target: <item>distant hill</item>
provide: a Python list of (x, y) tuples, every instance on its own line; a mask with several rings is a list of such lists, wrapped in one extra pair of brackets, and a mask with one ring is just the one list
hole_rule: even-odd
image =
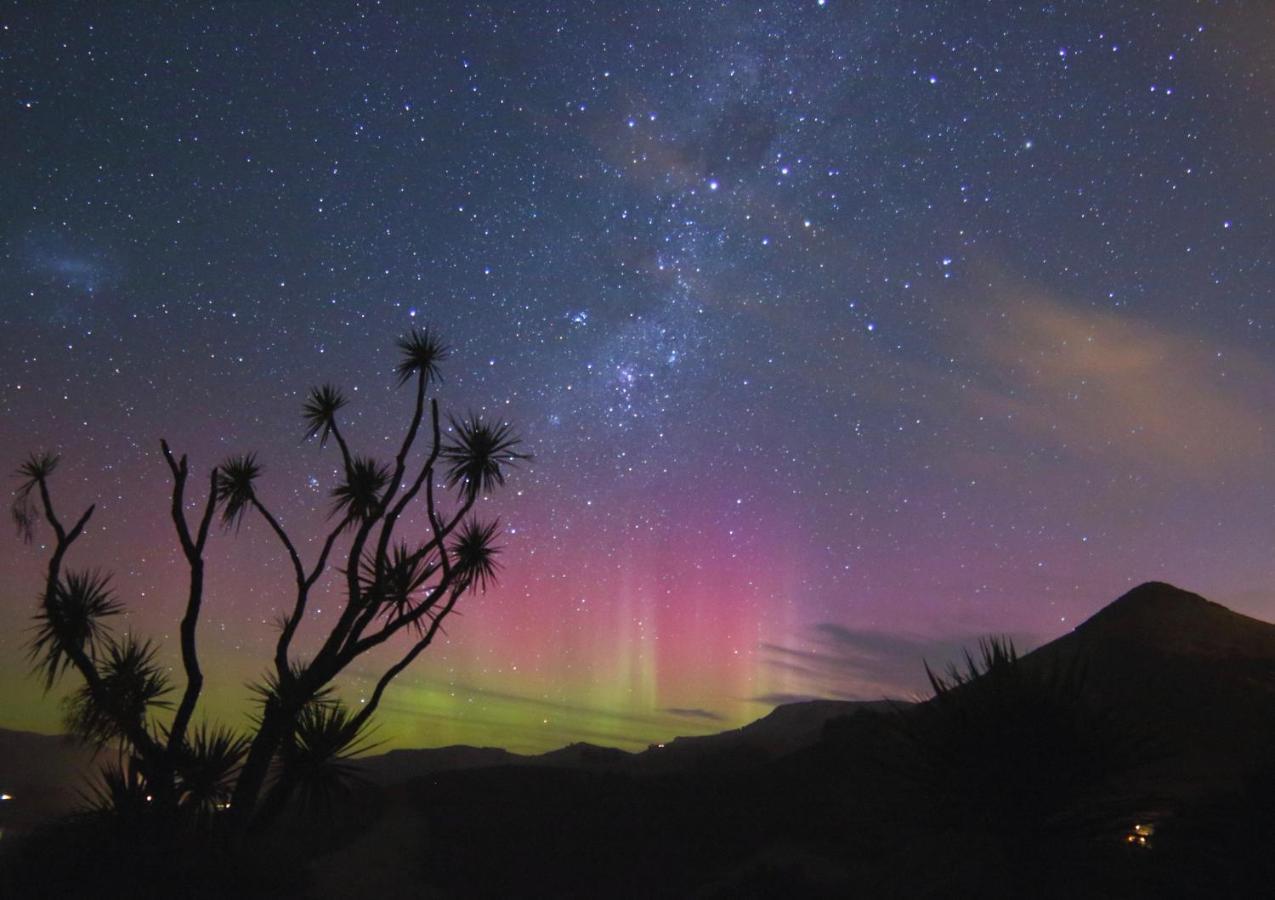
[(1060, 638), (1024, 657), (1026, 665), (1077, 665), (1083, 674), (1084, 690), (1097, 702), (1144, 730), (1150, 744), (1172, 769), (1176, 787), (1186, 794), (1237, 787), (1243, 775), (1271, 758), (1275, 745), (1275, 625), (1236, 613), (1196, 594), (1162, 583), (1150, 582), (1133, 589)]
[(829, 721), (868, 712), (880, 712), (897, 705), (892, 701), (866, 701), (810, 700), (777, 706), (767, 715), (740, 728), (703, 736), (679, 737), (662, 745), (656, 745), (639, 755), (640, 764), (646, 768), (664, 771), (682, 769), (705, 764), (720, 765), (724, 763), (742, 765), (763, 762), (816, 744)]
[(391, 784), (439, 771), (452, 771), (525, 763), (530, 757), (512, 753), (501, 748), (480, 748), (463, 745), (453, 745), (440, 748), (414, 749), (396, 749), (383, 754), (361, 758), (355, 765), (364, 778), (376, 784)]
[(92, 773), (94, 753), (64, 736), (0, 729), (0, 793), (8, 794), (12, 799), (0, 801), (0, 829), (21, 829), (71, 812), (79, 804), (81, 791), (85, 788)]
[(608, 769), (633, 773), (669, 773), (706, 765), (735, 767), (752, 765), (807, 747), (818, 741), (829, 719), (890, 708), (892, 701), (809, 700), (780, 705), (759, 719), (742, 727), (696, 737), (679, 737), (665, 743), (653, 744), (640, 754), (581, 741), (531, 757), (493, 747), (454, 746), (413, 750), (392, 750), (384, 755), (363, 757), (357, 764), (366, 778), (376, 784), (391, 784), (435, 773), (502, 766), (549, 766), (570, 769)]
[(614, 770), (634, 773), (683, 771), (706, 765), (739, 767), (760, 763), (815, 744), (829, 720), (868, 711), (882, 711), (892, 705), (889, 701), (866, 702), (813, 700), (780, 705), (762, 718), (740, 728), (704, 736), (678, 737), (638, 753), (581, 742), (537, 755), (521, 755), (497, 748), (478, 748), (461, 745), (426, 749), (400, 749), (358, 760), (358, 767), (370, 782), (386, 785), (433, 773), (508, 766), (526, 766)]

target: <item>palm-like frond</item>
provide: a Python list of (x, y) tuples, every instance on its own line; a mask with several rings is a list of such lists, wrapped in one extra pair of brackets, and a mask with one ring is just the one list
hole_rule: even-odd
[(318, 436), (321, 447), (325, 445), (335, 426), (335, 415), (348, 402), (339, 389), (329, 383), (321, 386), (312, 388), (303, 407), (303, 417), (306, 424), (305, 440)]
[(177, 767), (180, 783), (182, 805), (200, 815), (208, 815), (228, 803), (233, 788), (234, 780), (246, 754), (249, 744), (245, 737), (224, 726), (210, 726), (205, 723), (189, 733), (185, 745), (178, 754)]
[(1015, 677), (1022, 671), (1016, 666), (1019, 658), (1013, 642), (1005, 636), (993, 636), (979, 639), (977, 657), (967, 649), (963, 652), (964, 668), (950, 662), (944, 674), (935, 673), (926, 661), (924, 666), (927, 677), (937, 700), (949, 696), (951, 691), (984, 677), (992, 681)]
[[(263, 708), (272, 705), (277, 705), (288, 699), (285, 695), (285, 690), (275, 670), (271, 669), (257, 682), (250, 683), (247, 688), (254, 696), (254, 703)], [(293, 660), (289, 662), (290, 681), (293, 685), (301, 682), (309, 666), (303, 662)], [(309, 702), (323, 704), (334, 702), (335, 689), (328, 685), (321, 688), (312, 697)], [(252, 718), (255, 723), (260, 724), (260, 715), (255, 713)]]
[(67, 571), (55, 585), (53, 591), (45, 596), (35, 617), (34, 635), (29, 646), (29, 654), (38, 672), (43, 672), (46, 691), (72, 663), (73, 652), (84, 652), (94, 657), (96, 645), (109, 630), (104, 619), (120, 613), (123, 607), (115, 598), (109, 584), (110, 576), (97, 570)]
[(495, 581), (499, 565), (495, 558), (501, 549), (494, 543), (501, 530), (497, 519), (483, 524), (472, 517), (462, 525), (450, 549), (455, 562), (453, 569), (465, 589), (475, 586), (485, 592), (490, 583)]
[(381, 494), (390, 480), (391, 473), (389, 467), (367, 456), (355, 455), (343, 480), (331, 493), (333, 503), (332, 516), (349, 517), (352, 523), (372, 518), (379, 511)]
[(422, 329), (413, 328), (411, 332), (397, 341), (397, 346), (401, 353), (400, 361), (396, 368), (397, 381), (400, 385), (405, 383), (418, 373), (422, 373), (427, 387), (431, 381), (440, 380), (440, 364), (450, 356), (450, 351), (432, 329), (426, 327)]
[(11, 507), (11, 515), (20, 537), (28, 544), (33, 540), (39, 516), (32, 494), (40, 483), (51, 475), (58, 465), (59, 456), (46, 452), (37, 453), (33, 452), (19, 467), (15, 474), (21, 481)]
[(227, 458), (218, 468), (216, 474), (216, 495), (218, 502), (222, 504), (222, 522), (225, 527), (238, 527), (255, 497), (254, 490), (254, 482), (262, 470), (256, 459), (255, 453), (248, 453)]
[(109, 816), (115, 819), (136, 820), (152, 812), (150, 791), (140, 766), (135, 759), (125, 758), (118, 763), (108, 762), (99, 769), (97, 782), (90, 782), (85, 790), (81, 791), (82, 812), (91, 816)]
[(165, 669), (156, 662), (156, 649), (150, 640), (141, 640), (127, 633), (121, 640), (108, 640), (105, 652), (98, 663), (101, 695), (95, 694), (86, 683), (66, 699), (66, 715), (68, 730), (87, 743), (100, 747), (116, 739), (126, 739), (132, 729), (145, 729), (147, 715), (152, 707), (165, 707), (170, 704), (160, 698), (172, 690)]
[(433, 556), (420, 557), (403, 543), (392, 548), (378, 573), (374, 552), (365, 553), (360, 565), (360, 582), (364, 596), (373, 597), (390, 611), (403, 612), (413, 604), (421, 590), (437, 570), (437, 559)]
[(451, 418), (451, 426), (454, 436), (440, 451), (446, 466), (445, 476), (449, 487), (460, 487), (466, 498), (470, 500), (505, 483), (505, 468), (532, 457), (515, 449), (521, 442), (508, 423), (487, 423), (479, 415), (471, 414), (461, 419)]
[(280, 756), (281, 776), (295, 785), (298, 798), (305, 807), (325, 809), (358, 778), (358, 770), (351, 760), (372, 747), (365, 724), (355, 725), (354, 717), (340, 701), (306, 704), (296, 718), (292, 740)]
[(52, 475), (60, 460), (59, 455), (46, 452), (33, 452), (28, 457), (19, 467), (16, 473), (18, 477), (23, 478), (24, 482), (20, 489), (29, 491), (39, 481), (47, 478)]

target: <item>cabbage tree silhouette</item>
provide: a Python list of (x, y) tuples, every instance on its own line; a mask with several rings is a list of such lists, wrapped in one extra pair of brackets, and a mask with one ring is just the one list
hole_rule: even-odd
[[(303, 405), (304, 436), (337, 446), (342, 474), (331, 494), (330, 525), (309, 565), (260, 486), (264, 469), (253, 452), (231, 456), (208, 472), (206, 497), (197, 521), (187, 520), (188, 459), (160, 443), (172, 480), (170, 517), (190, 573), (179, 651), (186, 681), (169, 722), (156, 719), (175, 690), (150, 641), (130, 635), (114, 636), (109, 621), (124, 610), (104, 573), (67, 568), (66, 557), (95, 512), (90, 505), (68, 529), (55, 509), (51, 488), (59, 457), (46, 453), (32, 454), (21, 466), (12, 518), (27, 542), (44, 522), (55, 534), (29, 649), (34, 668), (49, 688), (72, 669), (81, 682), (67, 701), (67, 726), (86, 742), (119, 746), (123, 762), (107, 772), (95, 806), (108, 805), (123, 797), (132, 813), (140, 795), (146, 811), (201, 823), (220, 822), (238, 836), (267, 825), (292, 798), (324, 804), (350, 773), (345, 760), (366, 746), (367, 726), (391, 681), (431, 644), (463, 596), (486, 590), (496, 576), (499, 524), (472, 515), (479, 502), (504, 484), (510, 469), (529, 458), (509, 425), (474, 415), (451, 419), (446, 437), (437, 399), (429, 395), (450, 352), (432, 329), (415, 329), (398, 341), (397, 383), (416, 387), (410, 417), (393, 461), (383, 462), (351, 450), (341, 416), (347, 398), (331, 383), (313, 388)], [(204, 685), (196, 637), (204, 597), (205, 551), (216, 517), (227, 531), (237, 532), (248, 518), (260, 519), (283, 552), (293, 580), (268, 673), (254, 687), (260, 708), (247, 735), (208, 725), (190, 727)], [(334, 568), (343, 576), (343, 607), (312, 658), (301, 661), (292, 646), (316, 586)], [(397, 637), (405, 650), (380, 676), (367, 700), (356, 712), (345, 708), (333, 692), (334, 681), (355, 659)], [(426, 526), (424, 537), (400, 537), (408, 508), (423, 510)]]

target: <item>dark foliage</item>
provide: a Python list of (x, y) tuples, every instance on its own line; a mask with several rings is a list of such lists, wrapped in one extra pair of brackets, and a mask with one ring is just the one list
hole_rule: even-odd
[(253, 452), (230, 457), (218, 467), (215, 480), (217, 501), (222, 505), (222, 521), (224, 526), (238, 528), (255, 498), (254, 483), (262, 470)]
[(360, 567), (360, 577), (362, 588), (366, 595), (377, 598), (385, 607), (385, 614), (400, 615), (410, 611), (421, 597), (421, 593), (438, 568), (437, 555), (417, 553), (401, 543), (391, 548), (378, 573), (375, 556), (371, 553), (365, 554)]
[(56, 584), (52, 592), (46, 594), (35, 616), (34, 634), (29, 645), (29, 656), (38, 672), (42, 675), (47, 690), (71, 664), (74, 654), (85, 653), (91, 658), (96, 657), (99, 645), (107, 634), (108, 627), (104, 620), (123, 611), (110, 586), (110, 576), (97, 570), (68, 571)]
[(490, 423), (472, 414), (464, 418), (451, 420), (452, 438), (442, 449), (441, 455), (446, 464), (446, 478), (449, 487), (459, 487), (466, 497), (471, 500), (504, 484), (507, 468), (532, 457), (515, 449), (521, 442), (507, 423)]
[(336, 413), (346, 405), (347, 401), (339, 389), (329, 383), (321, 386), (312, 388), (303, 407), (303, 418), (306, 424), (305, 439), (309, 440), (317, 436), (321, 447), (325, 445), (335, 428), (336, 422)]
[(152, 707), (168, 707), (168, 703), (162, 699), (171, 689), (166, 669), (155, 661), (156, 649), (149, 640), (139, 640), (130, 633), (119, 639), (106, 639), (104, 651), (97, 661), (101, 680), (95, 690), (87, 684), (81, 686), (66, 699), (66, 720), (69, 731), (87, 743), (100, 748), (115, 740), (127, 740), (134, 731), (145, 731), (147, 716)]
[(441, 379), (440, 364), (450, 356), (450, 349), (446, 347), (436, 333), (427, 327), (422, 329), (414, 329), (406, 336), (398, 340), (397, 346), (401, 354), (396, 373), (400, 385), (418, 375), (422, 377), (426, 386)]
[(186, 743), (179, 754), (176, 768), (179, 778), (181, 807), (201, 817), (207, 817), (225, 809), (229, 801), (234, 781), (248, 748), (247, 738), (224, 726), (213, 726), (203, 723), (187, 735)]
[(331, 517), (346, 519), (352, 524), (368, 519), (380, 511), (381, 495), (389, 481), (391, 474), (389, 467), (367, 456), (357, 455), (352, 458), (350, 467), (339, 484), (331, 492), (333, 503)]
[(493, 543), (500, 532), (499, 522), (495, 520), (485, 523), (472, 518), (464, 523), (452, 545), (452, 553), (455, 559), (454, 566), (463, 584), (476, 586), (482, 591), (486, 591), (490, 583), (494, 582), (499, 565), (495, 558), (501, 549)]
[(33, 496), (42, 481), (51, 476), (59, 464), (59, 457), (55, 454), (45, 452), (31, 454), (19, 467), (15, 475), (21, 480), (11, 508), (11, 514), (19, 535), (28, 544), (33, 540), (36, 526), (40, 517)]
[(346, 795), (360, 776), (352, 758), (372, 748), (367, 730), (352, 721), (353, 717), (341, 702), (330, 700), (305, 704), (297, 718), (292, 743), (284, 750), (280, 760), (280, 777), (289, 779), (295, 786), (296, 796), (304, 808), (329, 814), (337, 799)]

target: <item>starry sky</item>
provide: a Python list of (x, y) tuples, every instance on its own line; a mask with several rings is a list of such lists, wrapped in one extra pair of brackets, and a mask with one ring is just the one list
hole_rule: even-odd
[[(350, 394), (348, 435), (359, 450), (391, 458), (411, 400), (393, 386), (394, 340), (414, 325), (433, 324), (452, 346), (441, 403), (514, 422), (534, 457), (486, 507), (506, 525), (501, 585), (466, 602), (443, 639), (397, 681), (378, 714), (384, 747), (482, 743), (532, 752), (579, 740), (627, 747), (740, 725), (788, 698), (909, 696), (923, 688), (922, 658), (938, 663), (986, 632), (1007, 633), (1028, 647), (1060, 635), (1138, 581), (1168, 579), (1253, 616), (1275, 616), (1275, 19), (1262, 2), (685, 2), (665, 3), (237, 3), (157, 5), (7, 2), (0, 11), (0, 442), (11, 469), (33, 448), (62, 453), (54, 491), (66, 517), (95, 501), (94, 522), (69, 563), (110, 569), (131, 628), (174, 646), (187, 574), (169, 521), (160, 436), (191, 457), (193, 502), (209, 468), (230, 454), (255, 449), (266, 468), (258, 489), (313, 560), (340, 459), (303, 438), (299, 409), (309, 386), (331, 379)], [(208, 716), (237, 723), (274, 644), (272, 621), (290, 602), (287, 562), (261, 526), (213, 535), (201, 636)], [(57, 731), (60, 712), (28, 672), (22, 651), (48, 546), (10, 537), (0, 558), (0, 726)], [(340, 606), (335, 578), (314, 604), (302, 638), (319, 636)], [(341, 690), (356, 703), (390, 657), (376, 656), (348, 671)]]

